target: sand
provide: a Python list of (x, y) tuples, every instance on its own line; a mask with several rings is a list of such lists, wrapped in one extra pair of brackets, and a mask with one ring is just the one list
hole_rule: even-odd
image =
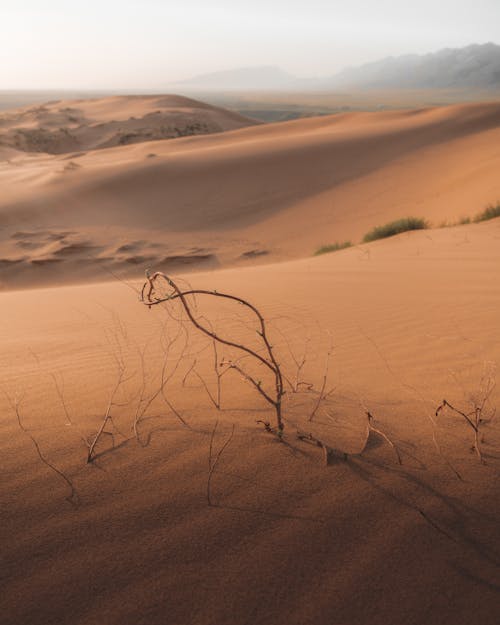
[[(420, 193), (419, 216), (457, 219), (466, 205), (495, 200), (498, 109), (497, 104), (415, 112), (308, 120), (201, 137), (116, 148), (81, 157), (93, 171), (57, 190), (35, 176), (31, 184), (45, 196), (22, 205), (40, 220), (6, 226), (10, 242), (38, 243), (65, 259), (50, 269), (52, 286), (42, 288), (28, 271), (18, 291), (21, 269), (9, 268), (14, 278), (0, 295), (0, 378), (2, 577), (2, 615), (5, 623), (89, 625), (279, 624), (497, 624), (499, 615), (500, 561), (499, 511), (500, 427), (493, 414), (500, 398), (495, 386), (484, 409), (480, 432), (484, 465), (472, 450), (473, 432), (462, 418), (448, 410), (433, 416), (443, 398), (463, 410), (480, 401), (500, 362), (499, 306), (500, 220), (409, 233), (317, 257), (303, 258), (297, 232), (301, 226), (308, 246), (332, 240), (319, 216), (329, 213), (322, 194), (351, 197), (352, 214), (343, 213), (347, 237), (400, 214), (398, 193)], [(135, 240), (136, 224), (163, 216), (151, 199), (160, 188), (169, 162), (170, 188), (179, 202), (208, 188), (209, 178), (220, 167), (218, 204), (213, 200), (215, 219), (200, 209), (197, 229), (191, 223), (194, 203), (172, 212), (175, 228), (166, 221), (147, 239), (148, 225), (141, 223), (143, 245), (181, 235), (201, 249), (215, 230), (225, 245), (238, 247), (251, 231), (277, 238), (287, 254), (248, 259), (217, 271), (173, 272), (183, 284), (241, 295), (257, 305), (269, 321), (271, 339), (285, 374), (293, 383), (297, 361), (307, 356), (300, 380), (314, 383), (314, 392), (286, 393), (284, 443), (255, 422), (274, 419), (272, 412), (256, 391), (233, 371), (222, 377), (221, 411), (215, 408), (195, 368), (215, 397), (216, 382), (210, 341), (190, 332), (187, 346), (173, 307), (146, 309), (137, 297), (138, 280), (77, 283), (68, 259), (84, 232), (90, 246), (104, 229), (129, 228)], [(241, 311), (202, 298), (198, 308), (224, 335), (258, 345), (258, 336)], [(125, 363), (126, 379), (112, 406), (113, 424), (98, 445), (95, 461), (87, 466), (84, 438), (97, 432), (117, 379), (117, 362)], [(132, 429), (139, 399), (157, 390), (169, 336), (167, 403), (159, 395), (143, 414), (136, 437)], [(281, 193), (297, 192), (299, 172), (304, 194), (278, 204), (264, 202), (272, 176), (282, 168)], [(402, 465), (388, 442), (375, 436), (364, 449), (367, 409), (400, 452)], [(309, 431), (336, 450), (326, 467), (321, 448), (296, 438), (297, 429)], [(259, 217), (243, 210), (259, 171), (262, 181)], [(211, 434), (217, 421), (212, 459), (235, 430), (212, 475), (209, 506), (207, 496)], [(356, 191), (377, 189), (387, 198), (374, 199), (371, 211), (356, 201)], [(310, 423), (331, 346), (326, 390), (331, 391)], [(164, 150), (165, 164), (137, 166), (140, 153)], [(122, 189), (123, 222), (116, 227), (110, 193)], [(141, 213), (133, 216), (132, 188), (145, 192)], [(196, 171), (202, 189), (183, 190), (182, 181)], [(78, 188), (65, 214), (50, 211)], [(50, 168), (57, 157), (43, 156), (38, 166)], [(268, 390), (270, 378), (257, 368), (255, 373)], [(32, 438), (42, 454), (65, 478), (41, 461)], [(2, 215), (15, 214), (14, 204), (3, 203)], [(234, 206), (238, 185), (244, 198)], [(98, 213), (107, 227), (93, 222)], [(99, 200), (99, 213), (88, 200)]]
[(132, 144), (159, 139), (168, 139), (199, 134), (209, 134), (256, 124), (254, 120), (230, 111), (189, 98), (173, 95), (159, 96), (120, 96), (74, 100), (55, 100), (18, 109), (7, 110), (0, 114), (0, 144), (25, 152), (60, 154)]
[[(0, 282), (9, 288), (107, 279), (111, 272), (124, 277), (141, 276), (150, 265), (166, 269), (243, 266), (253, 263), (284, 261), (312, 255), (321, 245), (349, 240), (357, 244), (371, 227), (409, 215), (426, 218), (435, 225), (473, 215), (500, 197), (499, 160), (500, 104), (492, 103), (378, 113), (351, 113), (252, 127), (221, 133), (59, 155), (19, 153), (0, 163), (0, 182), (5, 192), (0, 201), (0, 225), (3, 235), (0, 245)], [(94, 115), (111, 115), (100, 100), (87, 105)], [(126, 115), (135, 111), (145, 102), (132, 100)]]

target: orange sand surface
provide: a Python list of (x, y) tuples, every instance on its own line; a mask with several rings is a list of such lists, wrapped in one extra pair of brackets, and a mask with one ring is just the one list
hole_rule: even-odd
[[(446, 409), (435, 418), (434, 411), (444, 398), (464, 412), (479, 403), (494, 382), (500, 359), (500, 223), (499, 219), (481, 224), (414, 232), (315, 258), (188, 274), (193, 286), (246, 296), (267, 318), (274, 349), (291, 385), (305, 353), (300, 379), (314, 384), (313, 391), (286, 389), (284, 442), (255, 422), (274, 418), (261, 396), (233, 370), (222, 378), (221, 411), (214, 407), (207, 392), (216, 393), (210, 341), (195, 332), (179, 331), (179, 308), (174, 302), (148, 310), (138, 300), (137, 281), (71, 285), (71, 271), (52, 274), (62, 287), (0, 293), (0, 429), (2, 478), (0, 482), (2, 621), (9, 624), (134, 625), (239, 624), (496, 625), (500, 606), (500, 428), (492, 413), (500, 398), (495, 387), (483, 409), (480, 431), (484, 465), (471, 450), (474, 434), (463, 418)], [(255, 236), (267, 248), (279, 244), (283, 255), (301, 254), (318, 243), (363, 233), (368, 227), (412, 211), (433, 219), (454, 217), (498, 192), (498, 105), (396, 114), (343, 116), (238, 131), (223, 135), (120, 148), (81, 157), (82, 169), (57, 182), (58, 157), (32, 163), (31, 193), (40, 188), (40, 199), (25, 203), (26, 218), (64, 216), (68, 229), (85, 229), (99, 213), (110, 228), (120, 220), (128, 228), (157, 226), (189, 234), (197, 246), (200, 233), (221, 229), (221, 238)], [(223, 335), (254, 343), (259, 337), (241, 310), (200, 295), (197, 308)], [(87, 464), (85, 439), (100, 428), (122, 362), (126, 369), (125, 381), (114, 398), (109, 432), (100, 440), (94, 462)], [(132, 428), (139, 400), (155, 393), (165, 358), (168, 383), (141, 416), (136, 437)], [(364, 450), (367, 409), (399, 451), (402, 465), (385, 439), (373, 436)], [(295, 436), (299, 428), (335, 449), (326, 467), (321, 449)], [(311, 422), (332, 344), (326, 387), (329, 391)], [(209, 463), (227, 441), (210, 481), (211, 506), (207, 500)], [(145, 150), (160, 153), (158, 162), (143, 161)], [(2, 218), (15, 215), (14, 207), (3, 201)], [(269, 389), (269, 375), (256, 369), (263, 388)], [(171, 199), (171, 213), (162, 213), (166, 195)], [(44, 459), (65, 477), (40, 460), (33, 439)]]
[[(259, 126), (236, 114), (175, 96), (145, 98), (117, 98), (59, 103), (6, 112), (0, 134), (0, 285), (7, 289), (107, 280), (112, 273), (126, 278), (142, 275), (147, 267), (176, 271), (268, 263), (308, 257), (321, 245), (348, 240), (358, 243), (369, 229), (391, 220), (412, 215), (430, 220), (435, 225), (473, 215), (500, 197), (500, 103), (458, 105), (402, 111), (348, 113)], [(224, 131), (155, 142), (148, 134), (131, 140), (133, 145), (120, 145), (114, 128), (111, 143), (96, 143), (94, 134), (108, 132), (111, 118), (123, 118), (128, 134), (135, 133), (126, 124), (144, 124), (162, 103), (166, 119), (189, 115), (192, 124), (202, 124), (208, 115)], [(73, 108), (88, 121), (78, 123), (85, 131), (85, 141), (78, 147), (60, 146), (61, 155), (30, 151), (7, 140), (13, 128), (25, 124), (38, 132), (49, 123), (60, 124), (59, 115), (76, 115)]]

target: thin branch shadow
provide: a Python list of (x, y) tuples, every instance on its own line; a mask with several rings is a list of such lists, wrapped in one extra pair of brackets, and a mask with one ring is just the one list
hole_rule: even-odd
[(272, 512), (266, 510), (249, 508), (242, 506), (235, 506), (217, 503), (211, 503), (208, 507), (215, 508), (224, 510), (242, 512), (267, 516), (274, 518), (306, 521), (324, 524), (327, 520), (325, 519), (317, 518), (313, 517)]
[[(378, 491), (405, 507), (413, 510), (426, 520), (433, 528), (446, 536), (455, 543), (468, 546), (478, 556), (496, 567), (500, 567), (500, 557), (492, 549), (491, 545), (484, 545), (476, 537), (472, 536), (469, 530), (464, 526), (463, 509), (472, 512), (483, 519), (488, 517), (469, 507), (462, 505), (463, 510), (460, 510), (457, 504), (443, 494), (414, 476), (400, 469), (396, 470), (360, 457), (354, 460), (351, 456), (346, 462), (352, 471)], [(406, 482), (418, 487), (425, 493), (436, 498), (452, 512), (455, 521), (453, 529), (444, 527), (433, 519), (423, 510), (414, 503), (396, 494), (379, 483), (375, 475), (368, 470), (370, 466), (399, 477)]]
[(450, 566), (460, 575), (470, 582), (474, 582), (493, 591), (500, 594), (500, 585), (490, 580), (487, 580), (474, 573), (455, 563), (450, 563)]

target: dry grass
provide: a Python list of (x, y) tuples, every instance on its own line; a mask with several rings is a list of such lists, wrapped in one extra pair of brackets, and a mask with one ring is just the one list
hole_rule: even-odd
[(352, 247), (351, 241), (340, 242), (342, 243), (337, 242), (332, 244), (324, 245), (317, 249), (314, 254), (316, 256), (341, 250)]
[(363, 242), (370, 242), (376, 240), (393, 236), (408, 231), (425, 229), (429, 227), (428, 223), (424, 218), (408, 217), (409, 218), (404, 218), (388, 223), (384, 225), (375, 227), (366, 234), (363, 239)]
[(488, 205), (483, 211), (475, 216), (473, 220), (476, 224), (477, 223), (500, 217), (500, 201), (497, 201), (497, 203)]

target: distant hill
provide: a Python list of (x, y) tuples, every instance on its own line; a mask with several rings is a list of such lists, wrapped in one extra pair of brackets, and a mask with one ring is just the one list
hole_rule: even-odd
[(480, 45), (476, 44), (458, 49), (444, 49), (435, 53), (420, 55), (415, 54), (388, 58), (361, 66), (346, 69), (323, 82), (323, 88), (385, 88), (418, 89), (476, 88), (491, 89), (500, 88), (500, 46), (490, 43)]
[(42, 152), (56, 154), (104, 148), (156, 140), (169, 139), (193, 135), (223, 132), (257, 124), (257, 121), (228, 110), (189, 98), (175, 95), (156, 95), (152, 96), (116, 96), (93, 99), (67, 100), (55, 100), (42, 104), (0, 112), (0, 149), (27, 152)]
[(260, 66), (256, 67), (248, 67), (216, 72), (200, 75), (188, 80), (177, 83), (186, 87), (199, 89), (232, 90), (241, 90), (284, 89), (294, 84), (297, 79), (292, 75), (277, 67), (271, 66)]
[(294, 91), (331, 90), (356, 88), (385, 89), (500, 89), (500, 46), (493, 43), (473, 44), (463, 48), (452, 49), (448, 48), (436, 52), (423, 55), (413, 54), (387, 58), (359, 66), (350, 67), (332, 76), (324, 78), (298, 78), (276, 66), (249, 67), (204, 74), (175, 84), (185, 89), (202, 92), (218, 91), (285, 90)]

